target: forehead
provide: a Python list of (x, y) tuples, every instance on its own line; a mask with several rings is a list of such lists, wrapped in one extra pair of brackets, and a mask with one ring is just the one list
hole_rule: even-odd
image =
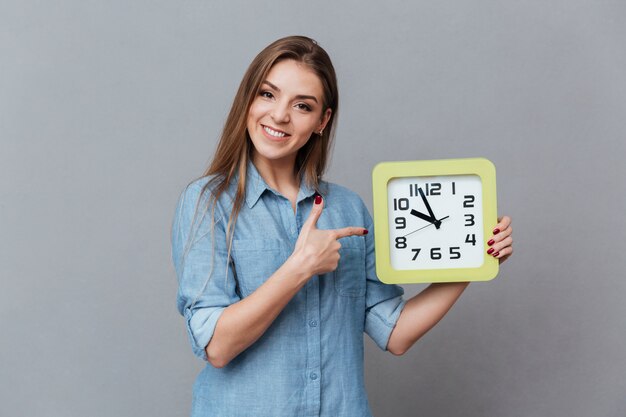
[(304, 94), (309, 95), (314, 95), (321, 99), (323, 92), (323, 88), (321, 80), (316, 73), (304, 64), (291, 60), (283, 60), (273, 65), (265, 79), (286, 93), (300, 95)]

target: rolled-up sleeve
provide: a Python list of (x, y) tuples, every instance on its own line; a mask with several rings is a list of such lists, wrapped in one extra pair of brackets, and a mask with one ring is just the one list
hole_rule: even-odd
[(180, 196), (173, 220), (171, 236), (172, 250), (172, 258), (178, 281), (177, 309), (184, 318), (193, 353), (200, 358), (207, 361), (205, 349), (213, 335), (216, 324), (224, 309), (240, 299), (237, 295), (231, 265), (228, 259), (223, 223), (217, 209), (213, 218), (210, 207), (207, 211), (207, 198), (201, 195), (202, 183), (194, 182), (186, 188)]
[(395, 285), (385, 284), (380, 281), (376, 273), (374, 227), (371, 217), (364, 206), (366, 225), (369, 234), (365, 236), (366, 249), (366, 290), (365, 331), (382, 350), (387, 350), (387, 346), (389, 338), (394, 327), (406, 302), (403, 298), (404, 291), (402, 287)]

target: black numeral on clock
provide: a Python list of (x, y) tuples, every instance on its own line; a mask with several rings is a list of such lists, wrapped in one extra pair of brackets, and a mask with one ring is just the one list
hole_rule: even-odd
[[(441, 183), (425, 183), (423, 189), (425, 195), (428, 196), (441, 195), (441, 190), (442, 186)], [(409, 196), (414, 197), (419, 196), (419, 184), (409, 184)]]
[(475, 224), (474, 215), (472, 214), (464, 214), (465, 218), (465, 226), (474, 226)]
[(466, 208), (473, 208), (474, 206), (475, 197), (472, 195), (465, 195), (464, 198), (463, 207)]
[(408, 210), (409, 206), (409, 202), (408, 198), (400, 198), (398, 199), (394, 199), (393, 202), (394, 206), (394, 210)]
[[(430, 258), (433, 260), (439, 260), (443, 258), (442, 248), (438, 247), (430, 248)], [(449, 247), (449, 259), (453, 260), (461, 258), (461, 247)], [(413, 252), (412, 260), (414, 261), (417, 260), (418, 256), (421, 251), (421, 248), (414, 248), (410, 250)]]
[(441, 183), (431, 183), (429, 188), (429, 184), (426, 184), (426, 195), (441, 195)]
[(407, 247), (406, 238), (407, 237), (396, 237), (395, 240), (395, 247), (399, 249), (403, 249)]
[(406, 227), (406, 218), (402, 217), (398, 217), (394, 219), (396, 227), (394, 228), (399, 229), (405, 229)]
[(465, 241), (465, 243), (471, 243), (474, 247), (476, 244), (476, 239), (475, 234), (467, 234)]

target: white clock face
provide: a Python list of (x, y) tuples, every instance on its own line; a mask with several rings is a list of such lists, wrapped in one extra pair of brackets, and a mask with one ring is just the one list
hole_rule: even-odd
[(476, 175), (452, 175), (450, 176), (415, 177), (404, 177), (392, 178), (387, 185), (390, 244), (390, 258), (392, 269), (401, 270), (468, 268), (480, 267), (484, 261), (482, 189), (481, 178)]

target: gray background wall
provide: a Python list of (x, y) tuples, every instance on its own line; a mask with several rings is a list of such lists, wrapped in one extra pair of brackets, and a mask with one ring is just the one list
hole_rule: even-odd
[[(356, 190), (371, 207), (370, 171), (377, 161), (485, 156), (498, 166), (499, 210), (514, 217), (516, 253), (493, 282), (472, 284), (450, 314), (406, 355), (400, 358), (379, 351), (366, 337), (366, 377), (372, 408), (376, 416), (626, 416), (626, 391), (625, 258), (624, 122), (626, 114), (626, 3), (618, 1), (387, 1), (244, 2), (160, 1), (1, 1), (0, 9), (0, 416), (185, 416), (190, 410), (191, 384), (203, 364), (191, 355), (182, 321), (174, 307), (176, 284), (169, 252), (169, 230), (175, 202), (184, 185), (205, 168), (242, 74), (255, 53), (276, 38), (297, 33), (315, 37), (332, 55), (340, 78), (341, 114), (330, 179)], [(406, 286), (407, 296), (423, 287)]]

